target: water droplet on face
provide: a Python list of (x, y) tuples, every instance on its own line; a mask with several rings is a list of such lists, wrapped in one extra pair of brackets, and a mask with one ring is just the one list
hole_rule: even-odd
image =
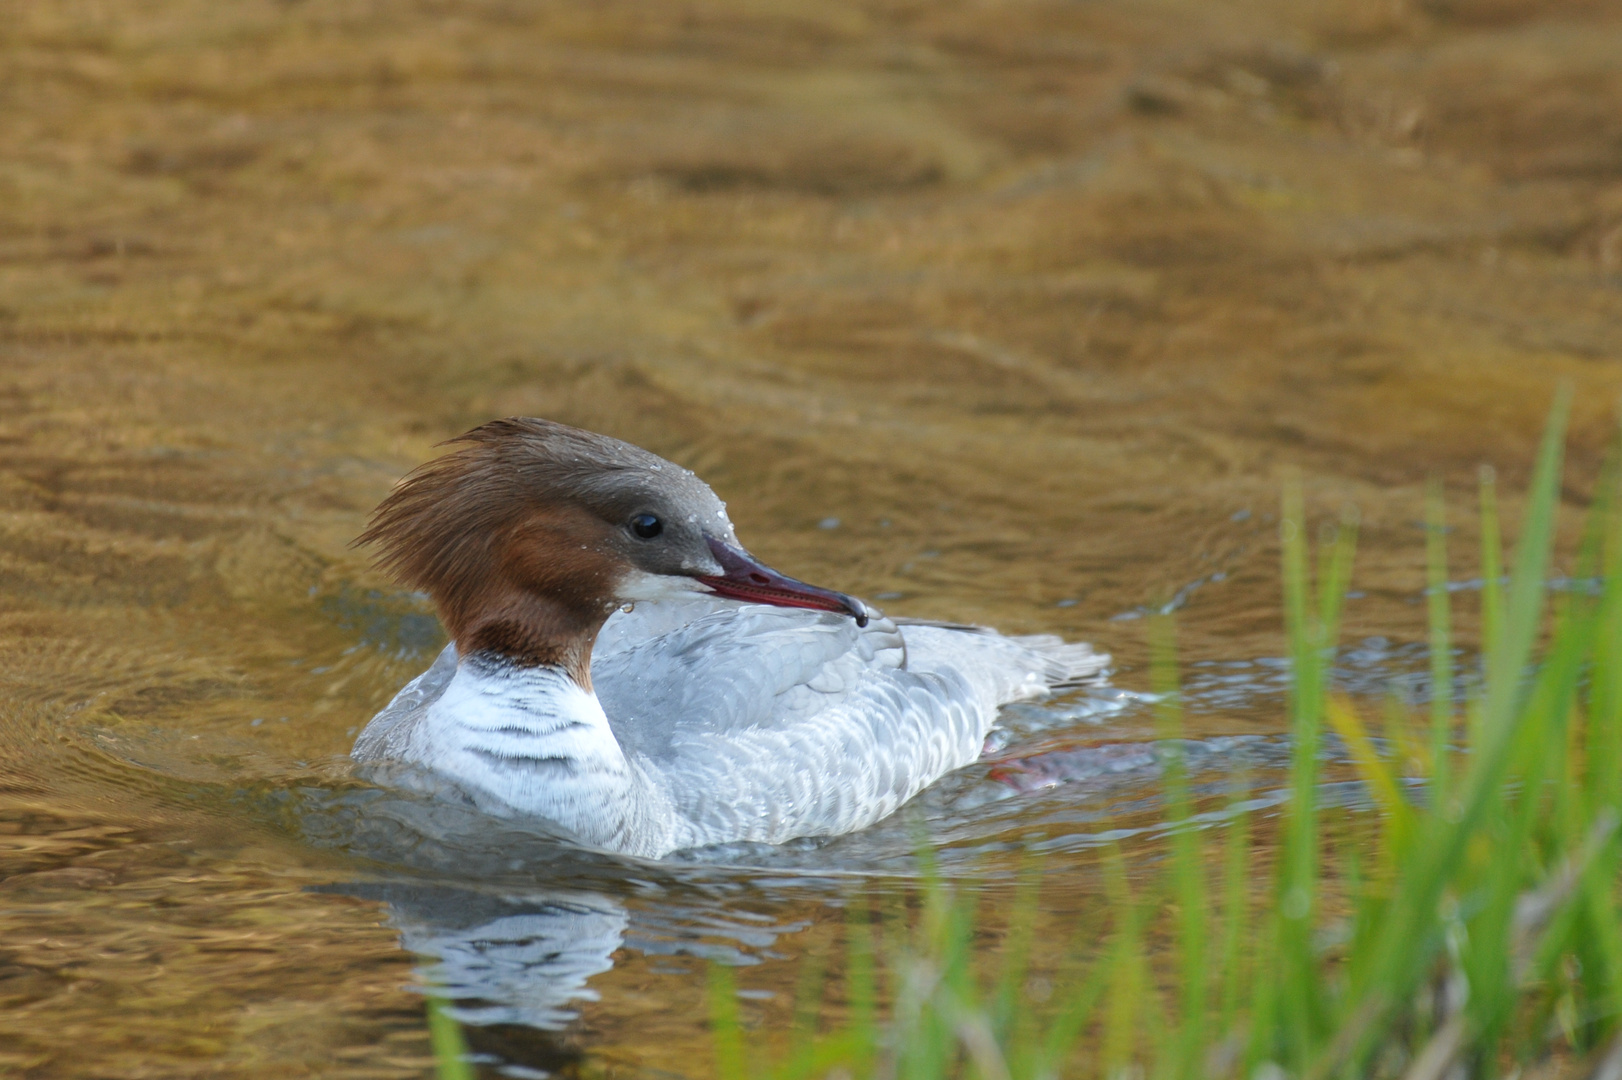
[(621, 606), (620, 610), (624, 613), (628, 614), (633, 612), (635, 607), (635, 602), (626, 602)]

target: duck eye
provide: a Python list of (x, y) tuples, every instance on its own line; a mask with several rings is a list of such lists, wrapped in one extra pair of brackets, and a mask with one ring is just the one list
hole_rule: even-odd
[(644, 539), (651, 539), (658, 536), (662, 531), (663, 525), (661, 520), (653, 514), (642, 513), (632, 518), (630, 523), (633, 533), (637, 536)]

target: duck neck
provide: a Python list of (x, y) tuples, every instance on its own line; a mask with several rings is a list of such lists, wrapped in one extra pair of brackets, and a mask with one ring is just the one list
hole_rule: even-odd
[(591, 692), (590, 657), (597, 635), (613, 608), (609, 602), (596, 600), (565, 603), (556, 598), (522, 589), (502, 587), (485, 596), (476, 604), (454, 606), (440, 602), (441, 616), (456, 641), (459, 655), (485, 657), (491, 664), (500, 661), (519, 667), (559, 669), (589, 694)]
[(432, 709), (432, 738), (443, 749), (439, 767), (518, 813), (542, 817), (563, 827), (590, 845), (635, 852), (661, 816), (653, 805), (657, 799), (642, 769), (627, 759), (594, 692), (560, 665), (516, 663), (497, 653), (477, 652), (461, 657), (456, 674)]

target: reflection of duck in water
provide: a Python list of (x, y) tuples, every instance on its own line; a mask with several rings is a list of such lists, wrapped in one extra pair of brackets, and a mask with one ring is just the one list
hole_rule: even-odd
[(380, 544), (383, 566), (432, 597), (454, 643), (365, 728), (352, 752), (359, 761), (408, 763), (448, 781), (490, 814), (547, 818), (590, 846), (653, 858), (681, 848), (736, 841), (776, 842), (858, 830), (886, 816), (944, 773), (976, 760), (1001, 706), (1098, 673), (1108, 658), (1052, 637), (1008, 638), (984, 629), (921, 624), (897, 625), (855, 598), (797, 582), (759, 564), (740, 546), (722, 503), (695, 474), (627, 443), (541, 420), (509, 419), (489, 423), (455, 440), (457, 449), (417, 470), (380, 506), (362, 541)]
[(507, 900), (444, 888), (386, 891), (392, 923), (400, 930), (402, 948), (438, 960), (429, 973), (436, 992), (457, 1002), (457, 1018), (472, 1025), (516, 1024), (548, 1030), (561, 1029), (575, 1018), (570, 1002), (597, 999), (587, 980), (612, 968), (614, 953), (621, 947), (629, 920), (624, 906), (617, 900), (596, 893), (562, 893)]
[(600, 891), (576, 889), (494, 891), (420, 882), (353, 882), (320, 890), (382, 901), (405, 950), (433, 961), (423, 972), (434, 994), (454, 1002), (454, 1014), (461, 1023), (481, 1026), (516, 1025), (546, 1031), (561, 1031), (577, 1018), (576, 1003), (598, 999), (588, 980), (613, 968), (617, 952), (627, 948), (647, 956), (686, 956), (731, 965), (757, 963), (755, 952), (773, 947), (781, 934), (801, 928), (737, 915), (722, 905), (660, 891), (657, 904), (626, 902)]

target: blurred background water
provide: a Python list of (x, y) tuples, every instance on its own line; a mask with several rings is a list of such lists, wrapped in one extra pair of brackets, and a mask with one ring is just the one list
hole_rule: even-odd
[[(1578, 389), (1564, 512), (1584, 507), (1622, 386), (1622, 7), (1602, 0), (1013, 0), (852, 3), (433, 0), (29, 0), (0, 7), (0, 1070), (19, 1076), (408, 1077), (429, 1069), (421, 990), (430, 979), (454, 997), (487, 1074), (705, 1075), (704, 964), (738, 963), (746, 1021), (768, 1027), (788, 1016), (798, 959), (835, 939), (851, 889), (899, 889), (921, 835), (941, 845), (943, 868), (996, 903), (1028, 849), (1044, 860), (1043, 920), (1056, 934), (1100, 894), (1091, 849), (1156, 833), (1161, 746), (1145, 699), (1145, 613), (1176, 610), (1195, 780), (1213, 796), (1248, 778), (1262, 807), (1285, 746), (1275, 510), (1282, 476), (1300, 469), (1315, 520), (1358, 510), (1363, 533), (1339, 676), (1349, 693), (1425, 698), (1421, 505), (1428, 474), (1448, 485), (1464, 670), (1471, 664), (1475, 535), (1467, 515), (1478, 464), (1496, 465), (1512, 518), (1544, 410), (1560, 380)], [(1111, 684), (1012, 712), (994, 758), (945, 780), (898, 818), (854, 837), (640, 863), (597, 858), (365, 786), (344, 760), (357, 729), (443, 642), (430, 610), (377, 575), (348, 543), (393, 481), (467, 426), (514, 412), (549, 417), (637, 441), (710, 479), (754, 551), (790, 574), (876, 599), (887, 611), (1087, 639), (1117, 658)]]

